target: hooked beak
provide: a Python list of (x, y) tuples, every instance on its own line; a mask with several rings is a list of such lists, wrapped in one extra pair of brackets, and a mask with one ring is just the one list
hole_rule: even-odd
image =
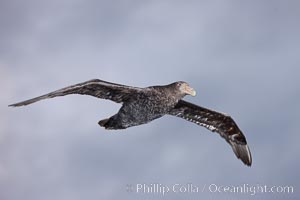
[(192, 96), (196, 96), (196, 91), (192, 88), (190, 86), (186, 86), (185, 89), (186, 94), (188, 94)]

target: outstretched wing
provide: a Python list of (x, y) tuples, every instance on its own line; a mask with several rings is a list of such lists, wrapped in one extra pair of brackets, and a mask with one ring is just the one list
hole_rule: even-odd
[(24, 106), (41, 100), (51, 98), (73, 94), (89, 95), (92, 96), (99, 98), (111, 100), (118, 103), (121, 103), (127, 100), (130, 96), (135, 94), (142, 90), (141, 88), (132, 87), (113, 83), (108, 82), (96, 79), (95, 79), (88, 81), (63, 88), (47, 94), (31, 99), (14, 104), (8, 106), (13, 106), (15, 107), (20, 106)]
[(242, 160), (245, 165), (251, 166), (252, 160), (251, 154), (248, 146), (245, 137), (234, 121), (230, 116), (198, 106), (188, 102), (180, 100), (176, 106), (171, 110), (169, 114), (182, 118), (197, 124), (206, 128), (212, 131), (212, 132), (216, 132), (220, 134), (231, 146), (233, 150), (237, 157)]

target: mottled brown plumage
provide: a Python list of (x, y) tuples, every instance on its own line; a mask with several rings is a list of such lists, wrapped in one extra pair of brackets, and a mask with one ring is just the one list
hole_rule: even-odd
[(73, 94), (90, 95), (99, 98), (111, 100), (117, 103), (123, 103), (118, 113), (109, 118), (99, 121), (99, 125), (108, 129), (122, 129), (147, 123), (153, 120), (161, 117), (167, 114), (183, 118), (196, 124), (207, 128), (212, 131), (220, 134), (231, 146), (237, 157), (243, 161), (246, 165), (250, 166), (252, 162), (251, 154), (244, 135), (230, 116), (195, 105), (185, 101), (181, 100), (184, 96), (189, 95), (195, 96), (196, 92), (186, 83), (181, 81), (163, 86), (154, 86), (142, 88), (127, 86), (96, 79), (70, 86), (26, 101), (10, 105), (15, 107), (27, 105), (41, 100), (51, 98)]

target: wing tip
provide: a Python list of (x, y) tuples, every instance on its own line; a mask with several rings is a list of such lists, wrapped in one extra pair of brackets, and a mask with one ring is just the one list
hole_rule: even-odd
[(28, 105), (36, 102), (44, 98), (38, 97), (36, 98), (35, 98), (24, 101), (13, 104), (8, 105), (8, 107), (19, 107)]
[(23, 104), (17, 103), (15, 104), (11, 104), (7, 106), (9, 107), (18, 107), (23, 106)]
[(8, 105), (8, 107), (18, 107), (25, 106), (29, 104), (34, 103), (34, 101), (28, 100), (26, 101), (25, 101), (13, 104)]
[(251, 167), (252, 163), (252, 158), (250, 150), (247, 144), (239, 144), (231, 142), (230, 141), (233, 150), (238, 159), (239, 159), (247, 166)]

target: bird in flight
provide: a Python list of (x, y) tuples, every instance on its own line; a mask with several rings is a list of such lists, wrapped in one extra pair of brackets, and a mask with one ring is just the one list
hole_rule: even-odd
[(229, 115), (211, 110), (182, 100), (186, 95), (196, 96), (196, 91), (185, 82), (181, 81), (175, 82), (168, 85), (158, 86), (152, 86), (144, 88), (134, 87), (94, 79), (85, 82), (69, 86), (49, 93), (38, 97), (10, 105), (9, 106), (17, 107), (31, 104), (41, 100), (51, 98), (73, 94), (90, 95), (98, 98), (111, 100), (122, 105), (118, 112), (114, 115), (106, 119), (101, 120), (97, 123), (106, 129), (125, 129), (129, 127), (145, 124), (151, 121), (166, 115), (170, 115), (182, 118), (189, 121), (206, 128), (213, 132), (217, 132), (222, 137), (229, 143), (238, 159), (239, 159), (246, 165), (251, 166), (252, 162), (251, 154), (245, 137), (234, 121)]

